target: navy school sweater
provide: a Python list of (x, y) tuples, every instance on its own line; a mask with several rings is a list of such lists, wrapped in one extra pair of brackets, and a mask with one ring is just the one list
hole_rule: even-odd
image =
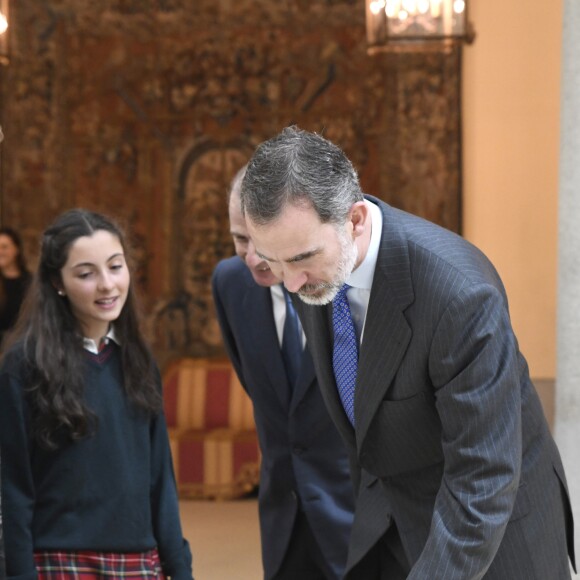
[(125, 552), (141, 552), (157, 547), (165, 574), (176, 580), (191, 580), (191, 555), (187, 541), (182, 537), (177, 496), (164, 413), (152, 417), (133, 408), (123, 392), (120, 347), (111, 341), (98, 356), (87, 353), (85, 394), (86, 404), (99, 418), (95, 434), (73, 443), (63, 433), (57, 451), (47, 451), (30, 438), (30, 411), (25, 394), (25, 374), (21, 351), (15, 349), (5, 360), (0, 371), (0, 449), (2, 460), (1, 484), (7, 573), (9, 579), (36, 580), (32, 551), (47, 550)]

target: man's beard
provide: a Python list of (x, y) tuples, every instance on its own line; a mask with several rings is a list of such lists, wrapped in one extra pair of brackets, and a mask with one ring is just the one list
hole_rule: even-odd
[(337, 267), (337, 272), (332, 282), (324, 282), (317, 284), (305, 284), (299, 289), (297, 293), (301, 300), (307, 304), (312, 305), (324, 305), (331, 302), (350, 275), (354, 268), (358, 255), (358, 248), (355, 242), (350, 240), (347, 234), (343, 231), (339, 232), (340, 256)]

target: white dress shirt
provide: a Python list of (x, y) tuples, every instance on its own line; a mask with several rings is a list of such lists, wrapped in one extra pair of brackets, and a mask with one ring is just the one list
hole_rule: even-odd
[[(84, 349), (94, 354), (99, 354), (99, 347), (94, 340), (83, 336), (83, 345)], [(105, 336), (101, 340), (101, 342), (104, 346), (108, 344), (110, 340), (120, 345), (120, 343), (115, 334), (114, 327), (111, 325), (110, 329)]]
[[(277, 333), (280, 348), (282, 345), (283, 332), (286, 314), (286, 302), (282, 287), (282, 284), (274, 284), (270, 289), (272, 298), (273, 312)], [(303, 330), (302, 331), (302, 346), (305, 347), (306, 339)], [(300, 328), (302, 328), (299, 320)]]
[(351, 314), (360, 345), (362, 343), (364, 328), (370, 295), (379, 249), (382, 230), (382, 213), (378, 206), (366, 200), (364, 201), (369, 211), (371, 222), (371, 237), (368, 249), (365, 257), (363, 261), (350, 275), (346, 282), (351, 287), (347, 293)]

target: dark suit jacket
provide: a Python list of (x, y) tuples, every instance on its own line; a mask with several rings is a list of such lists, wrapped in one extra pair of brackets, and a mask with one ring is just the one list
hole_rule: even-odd
[(358, 496), (347, 569), (352, 568), (394, 521), (411, 567), (410, 580), (440, 579), (539, 580), (569, 578), (566, 545), (573, 560), (572, 519), (562, 463), (544, 417), (543, 411), (511, 327), (506, 294), (497, 272), (482, 253), (458, 235), (368, 197), (382, 209), (383, 229), (361, 347), (355, 394), (355, 431), (348, 421), (339, 399), (332, 369), (332, 307), (311, 307), (296, 301), (311, 350), (324, 399), (352, 457)]
[(330, 577), (341, 578), (346, 560), (354, 507), (354, 497), (345, 447), (327, 412), (315, 379), (311, 356), (305, 351), (301, 374), (291, 400), (288, 401), (289, 388), (276, 332), (270, 290), (256, 284), (245, 264), (237, 256), (218, 263), (213, 276), (212, 288), (219, 321), (228, 354), (244, 387), (252, 400), (262, 456), (259, 496), (259, 506), (263, 562), (266, 578), (272, 577), (279, 568), (287, 548), (297, 510), (302, 508), (328, 564)]

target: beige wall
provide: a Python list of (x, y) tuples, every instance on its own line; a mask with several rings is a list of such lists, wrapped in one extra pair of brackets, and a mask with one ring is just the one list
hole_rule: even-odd
[(464, 50), (463, 70), (464, 178), (464, 236), (483, 250), (495, 264), (505, 283), (510, 301), (512, 320), (523, 352), (529, 362), (532, 376), (538, 378), (554, 378), (556, 365), (556, 286), (560, 68), (562, 17), (561, 0), (519, 0), (471, 0), (470, 17), (477, 34), (475, 42)]

